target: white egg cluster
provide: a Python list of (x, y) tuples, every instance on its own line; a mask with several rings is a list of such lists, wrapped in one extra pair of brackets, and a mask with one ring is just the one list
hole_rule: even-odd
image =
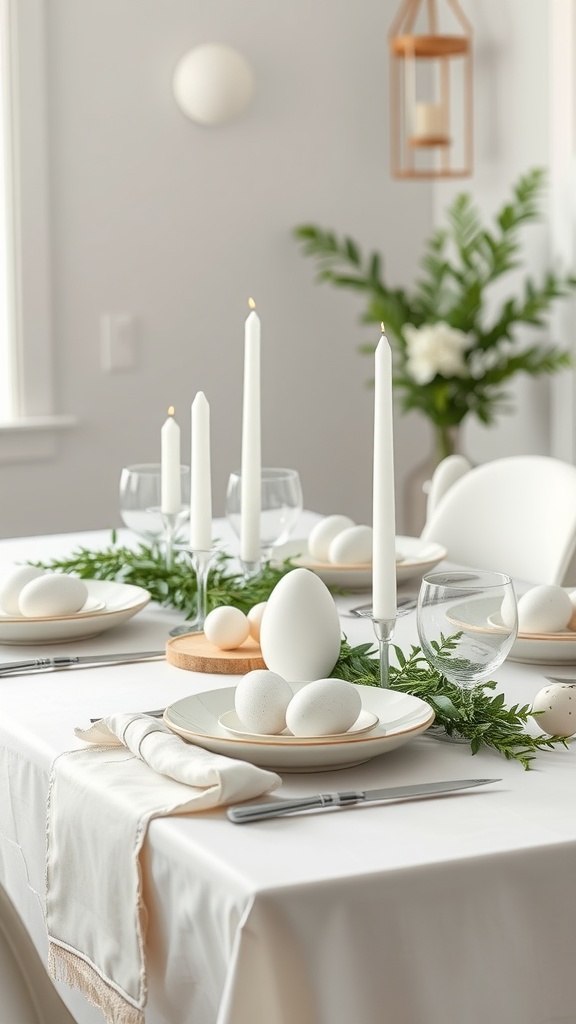
[[(569, 592), (557, 585), (538, 585), (525, 592), (518, 600), (518, 633), (523, 634), (541, 634), (562, 632), (567, 629), (576, 629), (576, 591)], [(506, 625), (510, 625), (512, 612), (505, 598), (501, 610), (501, 617)]]
[(370, 564), (372, 560), (372, 527), (364, 525), (357, 525), (349, 517), (342, 515), (331, 515), (326, 517), (314, 526), (308, 538), (308, 550), (310, 557), (316, 561), (340, 565), (353, 565)]
[(204, 624), (204, 634), (207, 640), (215, 646), (222, 650), (232, 650), (242, 645), (251, 636), (258, 644), (260, 637), (260, 626), (266, 602), (261, 602), (251, 608), (247, 615), (239, 609), (233, 606), (223, 606), (213, 609), (206, 617)]
[(287, 727), (294, 736), (312, 737), (344, 733), (355, 723), (360, 713), (362, 705), (360, 693), (357, 687), (346, 681), (334, 678), (321, 679), (309, 682), (294, 692), (289, 682), (277, 673), (267, 670), (255, 670), (242, 677), (235, 690), (235, 711), (241, 722), (250, 732), (269, 735), (278, 735)]
[(6, 573), (0, 582), (0, 610), (9, 615), (33, 618), (63, 617), (75, 614), (82, 609), (88, 597), (87, 585), (79, 578), (64, 574), (47, 572), (31, 566), (18, 566)]

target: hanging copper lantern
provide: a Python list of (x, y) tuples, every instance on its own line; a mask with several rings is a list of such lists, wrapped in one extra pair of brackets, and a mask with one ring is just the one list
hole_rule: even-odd
[(472, 29), (456, 0), (402, 0), (401, 7), (389, 33), (391, 79), (391, 152), (393, 176), (399, 178), (448, 178), (469, 176), (472, 172), (473, 123), (472, 85)]

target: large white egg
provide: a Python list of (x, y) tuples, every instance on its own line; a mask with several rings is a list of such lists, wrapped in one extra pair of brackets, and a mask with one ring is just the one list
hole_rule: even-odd
[(340, 565), (371, 564), (372, 560), (373, 532), (371, 527), (366, 525), (357, 525), (348, 528), (339, 533), (330, 544), (328, 554), (329, 563)]
[(297, 568), (287, 573), (277, 584), (268, 599), (260, 627), (260, 645), (263, 658), (267, 668), (294, 682), (314, 680), (328, 676), (339, 658), (341, 638), (340, 623), (334, 600), (327, 587), (316, 574), (306, 568)]
[(44, 570), (28, 565), (21, 565), (14, 568), (3, 575), (0, 581), (0, 609), (10, 615), (17, 616), (21, 614), (19, 606), (19, 599), (21, 591), (26, 584), (44, 574)]
[(568, 593), (558, 586), (554, 585), (539, 585), (529, 590), (518, 599), (518, 633), (550, 633), (559, 632), (566, 629), (573, 612), (573, 607)]
[(245, 674), (236, 687), (234, 700), (236, 713), (241, 722), (250, 732), (275, 735), (281, 733), (286, 725), (286, 710), (293, 695), (292, 689), (287, 681), (277, 673), (267, 670), (257, 669)]
[(576, 686), (568, 684), (557, 683), (545, 687), (537, 693), (532, 705), (532, 711), (542, 712), (534, 719), (539, 727), (549, 735), (570, 736), (576, 734)]
[(262, 618), (267, 602), (260, 602), (250, 609), (247, 615), (250, 635), (256, 643), (259, 643), (260, 637), (260, 629)]
[(20, 613), (26, 617), (40, 618), (47, 617), (65, 617), (76, 613), (83, 607), (88, 597), (88, 590), (84, 581), (71, 575), (47, 573), (32, 580), (23, 587), (20, 593), (19, 602)]
[(222, 650), (231, 650), (240, 646), (249, 637), (249, 622), (247, 616), (239, 609), (233, 606), (221, 606), (210, 611), (206, 617), (203, 630), (207, 640), (215, 646)]
[(335, 678), (313, 680), (295, 693), (286, 710), (286, 725), (295, 736), (319, 736), (346, 732), (355, 722), (362, 709), (361, 695), (357, 686), (347, 681)]
[(355, 525), (352, 519), (343, 515), (331, 515), (326, 517), (314, 526), (309, 535), (308, 540), (308, 550), (310, 555), (314, 560), (327, 562), (329, 557), (329, 551), (330, 545), (336, 536), (344, 530), (349, 528)]

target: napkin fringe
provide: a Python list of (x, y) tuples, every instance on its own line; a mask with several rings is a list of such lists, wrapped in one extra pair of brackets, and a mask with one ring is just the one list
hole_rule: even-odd
[(145, 1024), (144, 1011), (132, 1005), (97, 972), (94, 967), (70, 949), (62, 946), (51, 940), (49, 944), (48, 961), (48, 971), (55, 980), (79, 989), (91, 1004), (102, 1011), (108, 1024)]

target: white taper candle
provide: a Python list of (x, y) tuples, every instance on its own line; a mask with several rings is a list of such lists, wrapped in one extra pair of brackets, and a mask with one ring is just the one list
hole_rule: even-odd
[(373, 579), (372, 614), (373, 619), (395, 620), (397, 609), (396, 581), (394, 456), (393, 447), (392, 359), (390, 346), (382, 327), (382, 334), (375, 353), (374, 426), (373, 503), (373, 554), (372, 575)]
[(255, 305), (252, 298), (249, 302), (251, 310), (245, 322), (244, 378), (242, 432), (240, 554), (241, 561), (251, 563), (257, 562), (260, 558), (261, 470), (260, 350), (260, 320), (255, 310)]
[(161, 429), (161, 512), (166, 515), (174, 515), (181, 511), (181, 481), (180, 458), (180, 428), (174, 418), (174, 407), (169, 407), (168, 416)]
[(191, 406), (191, 492), (190, 515), (190, 550), (207, 551), (212, 548), (212, 502), (211, 479), (210, 438), (210, 407), (204, 393), (200, 391), (196, 395)]

